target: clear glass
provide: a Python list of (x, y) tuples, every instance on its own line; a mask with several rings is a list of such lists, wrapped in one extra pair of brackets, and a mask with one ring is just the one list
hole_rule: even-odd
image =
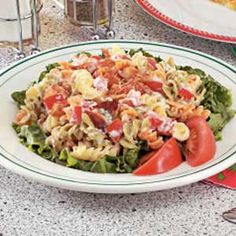
[[(71, 23), (82, 26), (93, 26), (93, 0), (65, 0), (65, 13), (68, 17)], [(108, 1), (106, 0), (98, 0), (96, 6), (97, 24), (100, 25), (106, 25), (108, 22)]]
[[(16, 0), (0, 0), (0, 5), (5, 7), (0, 7), (0, 46), (3, 47), (17, 47), (18, 41), (19, 43), (19, 30), (17, 16)], [(33, 26), (32, 7), (32, 0), (21, 0), (19, 1), (20, 5), (20, 16), (22, 28), (22, 36), (23, 42), (26, 46), (27, 45), (31, 44), (34, 38)], [(41, 9), (42, 7), (42, 3), (41, 0), (36, 0), (37, 12), (38, 14)], [(38, 27), (38, 31), (40, 30)]]

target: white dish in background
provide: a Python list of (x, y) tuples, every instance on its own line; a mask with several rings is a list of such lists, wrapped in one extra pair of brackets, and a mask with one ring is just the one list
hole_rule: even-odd
[(236, 162), (236, 141), (235, 137), (236, 129), (236, 119), (231, 120), (226, 126), (223, 132), (223, 140), (217, 143), (217, 152), (215, 158), (210, 162), (195, 168), (192, 168), (185, 163), (173, 170), (164, 174), (142, 177), (129, 174), (98, 174), (81, 171), (58, 165), (42, 158), (31, 152), (24, 146), (20, 144), (17, 136), (11, 126), (11, 123), (14, 119), (17, 109), (10, 96), (13, 91), (25, 89), (31, 82), (37, 79), (41, 71), (43, 71), (46, 65), (55, 62), (62, 60), (69, 60), (71, 55), (78, 53), (80, 51), (89, 51), (93, 53), (100, 53), (100, 48), (109, 48), (115, 43), (126, 49), (137, 48), (141, 47), (155, 55), (159, 55), (164, 58), (173, 56), (177, 64), (182, 65), (188, 65), (199, 68), (210, 74), (222, 84), (231, 89), (233, 94), (233, 107), (236, 107), (236, 72), (235, 68), (220, 60), (205, 54), (189, 49), (171, 45), (147, 42), (124, 41), (115, 40), (111, 41), (102, 41), (88, 42), (51, 49), (25, 59), (16, 63), (10, 67), (2, 71), (0, 75), (0, 94), (1, 98), (0, 103), (1, 110), (0, 131), (0, 164), (5, 167), (19, 174), (46, 184), (63, 188), (81, 191), (101, 193), (125, 193), (144, 192), (167, 189), (195, 182), (204, 179), (225, 169)]
[(151, 15), (158, 20), (174, 28), (203, 38), (230, 43), (236, 43), (236, 11), (231, 10), (223, 6), (210, 1), (210, 0), (144, 0), (135, 0), (139, 6), (141, 6), (147, 13)]

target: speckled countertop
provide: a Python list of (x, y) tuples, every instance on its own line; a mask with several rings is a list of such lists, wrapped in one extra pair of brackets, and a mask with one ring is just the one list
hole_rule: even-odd
[[(27, 236), (62, 235), (76, 236), (80, 235), (99, 236), (108, 235), (113, 236), (171, 235), (175, 236), (188, 235), (209, 235), (214, 236), (229, 235), (236, 235), (236, 226), (223, 220), (221, 216), (222, 212), (236, 206), (236, 191), (199, 183), (192, 184), (187, 186), (169, 190), (143, 194), (117, 195), (91, 194), (75, 192), (56, 188), (33, 182), (0, 167), (0, 235), (7, 236), (23, 235)], [(236, 61), (231, 52), (231, 45), (200, 39), (174, 30), (156, 21), (146, 14), (137, 6), (132, 1), (116, 0), (116, 6), (115, 29), (117, 33), (117, 38), (149, 40), (174, 44), (188, 47), (205, 52), (220, 58), (235, 66)], [(41, 16), (42, 23), (41, 48), (45, 49), (65, 44), (72, 43), (89, 39), (89, 30), (72, 26), (64, 17), (63, 12), (52, 1), (46, 0)], [(0, 49), (0, 69), (11, 63), (13, 56), (11, 50)]]

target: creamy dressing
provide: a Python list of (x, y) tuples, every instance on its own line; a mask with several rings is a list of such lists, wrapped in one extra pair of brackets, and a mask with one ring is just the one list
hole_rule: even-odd
[(167, 118), (163, 120), (163, 121), (159, 127), (156, 129), (161, 133), (166, 133), (170, 132), (173, 127), (173, 125), (177, 122), (175, 121), (174, 121), (171, 119), (167, 117)]
[(102, 77), (99, 77), (95, 78), (93, 82), (93, 86), (99, 91), (107, 91), (108, 89), (108, 84), (107, 80)]
[(140, 92), (133, 89), (131, 89), (127, 95), (127, 98), (132, 101), (133, 105), (136, 106), (140, 105), (141, 104), (140, 102), (141, 94)]
[(120, 136), (121, 132), (116, 130), (113, 130), (110, 132), (109, 133), (112, 138), (115, 138)]
[(88, 56), (84, 54), (80, 54), (82, 55), (72, 57), (72, 60), (71, 65), (75, 66), (79, 66), (83, 64), (87, 61), (88, 57)]

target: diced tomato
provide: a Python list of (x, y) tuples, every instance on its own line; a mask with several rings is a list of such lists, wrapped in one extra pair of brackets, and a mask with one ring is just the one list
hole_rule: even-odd
[(105, 67), (112, 68), (115, 64), (116, 63), (109, 58), (104, 58), (106, 59), (99, 60), (98, 65), (98, 67)]
[(141, 175), (139, 176), (148, 175), (153, 175), (158, 174), (169, 171), (176, 167), (180, 165), (183, 161), (179, 147), (176, 140), (174, 138), (170, 138), (159, 150), (153, 153), (153, 155), (149, 154), (152, 156), (146, 162), (135, 170), (133, 172), (134, 175)]
[(97, 60), (100, 60), (102, 58), (100, 56), (96, 55), (92, 55), (91, 58), (93, 58)]
[(158, 81), (143, 81), (143, 83), (149, 87), (151, 89), (156, 92), (160, 92), (161, 93), (163, 92), (162, 87), (163, 87), (163, 83)]
[(190, 136), (189, 138), (184, 146), (184, 153), (186, 157), (186, 159), (189, 165), (193, 166), (197, 166), (207, 162), (213, 158), (215, 154), (216, 150), (216, 143), (214, 135), (211, 129), (205, 119), (201, 117), (194, 117), (190, 119), (189, 119), (186, 124), (190, 130)]
[(74, 108), (73, 106), (72, 113), (71, 121), (76, 124), (80, 124), (82, 120), (82, 107), (80, 106), (75, 106)]
[(64, 115), (65, 114), (64, 109), (63, 105), (62, 107), (61, 104), (55, 104), (53, 107), (53, 108), (50, 112), (51, 115), (55, 117), (60, 117)]
[(116, 118), (113, 122), (106, 127), (106, 129), (109, 134), (111, 138), (114, 142), (118, 142), (120, 139), (123, 132), (123, 125), (120, 119), (118, 118)]
[(100, 114), (100, 113), (87, 110), (88, 111), (84, 111), (88, 114), (94, 125), (96, 127), (100, 129), (102, 129), (106, 127), (106, 120), (103, 115)]
[(186, 100), (190, 100), (193, 96), (193, 94), (188, 90), (184, 88), (181, 88), (179, 91), (179, 95), (185, 99)]
[(154, 58), (150, 57), (147, 58), (148, 64), (148, 65), (151, 69), (156, 70), (157, 68), (156, 64), (157, 64), (156, 60)]
[(155, 117), (149, 117), (149, 122), (150, 120), (151, 126), (154, 130), (155, 129), (163, 123), (163, 121)]
[(68, 105), (68, 103), (66, 99), (65, 99), (63, 95), (59, 94), (55, 95), (53, 95), (45, 98), (43, 101), (44, 105), (47, 109), (47, 110), (51, 110), (53, 108), (54, 104), (59, 103), (63, 105), (64, 106)]
[(118, 102), (115, 100), (111, 100), (113, 101), (106, 101), (99, 103), (98, 103), (96, 107), (98, 108), (102, 108), (106, 110), (107, 110), (112, 114), (117, 110), (118, 106)]

